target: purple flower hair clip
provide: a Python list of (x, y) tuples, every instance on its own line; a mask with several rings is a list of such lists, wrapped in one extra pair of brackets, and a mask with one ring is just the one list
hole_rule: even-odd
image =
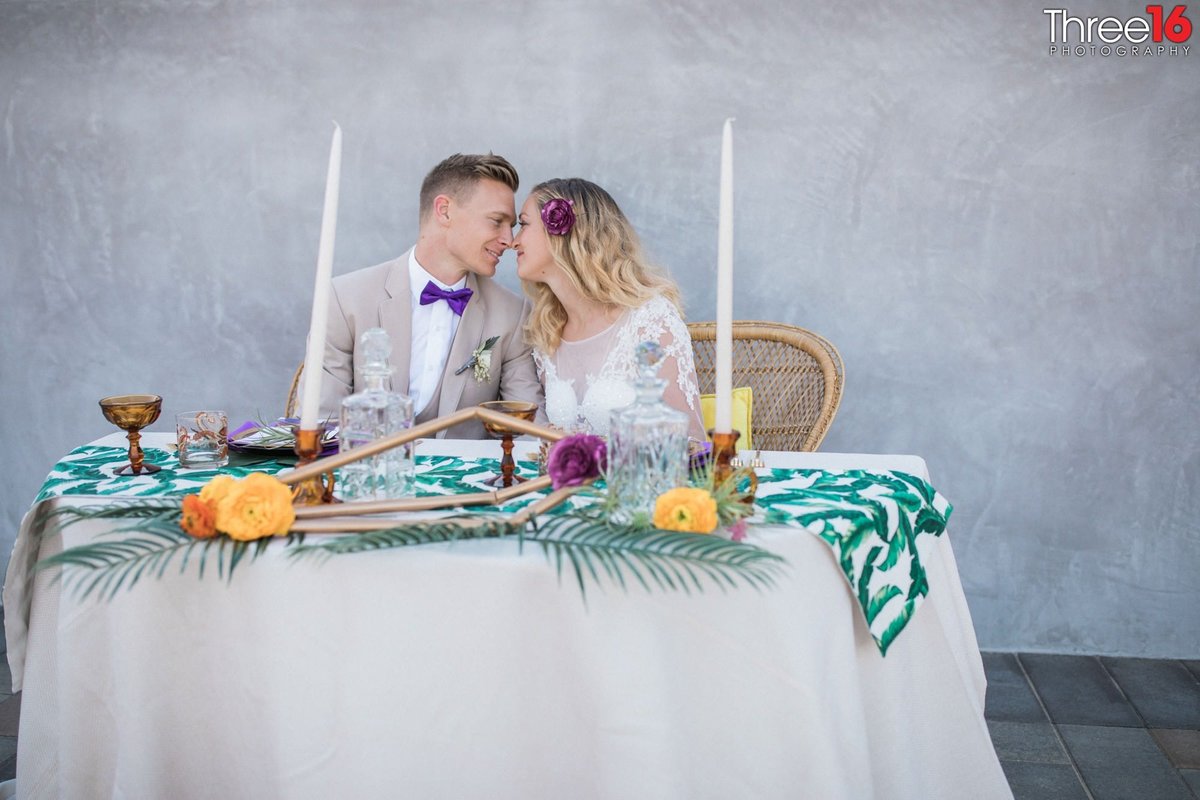
[(572, 200), (561, 198), (551, 198), (541, 208), (540, 215), (546, 230), (549, 234), (559, 236), (566, 235), (574, 226), (576, 219), (572, 208), (573, 204)]

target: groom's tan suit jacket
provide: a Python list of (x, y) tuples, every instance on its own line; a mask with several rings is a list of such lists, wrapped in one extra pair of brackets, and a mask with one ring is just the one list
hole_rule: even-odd
[[(521, 331), (529, 305), (520, 297), (489, 279), (469, 273), (465, 285), (474, 292), (459, 322), (437, 391), (416, 421), (421, 423), (488, 400), (505, 399), (542, 403), (542, 391), (528, 344), (524, 342)], [(322, 382), (322, 414), (337, 418), (341, 400), (354, 391), (354, 363), (360, 363), (360, 335), (370, 327), (381, 327), (388, 333), (392, 347), (393, 390), (407, 395), (410, 371), (412, 303), (409, 276), (409, 253), (396, 259), (337, 277), (332, 284)], [(489, 377), (478, 380), (473, 369), (457, 370), (471, 360), (473, 352), (493, 336), (500, 337), (493, 347)], [(472, 420), (437, 433), (438, 437), (479, 439), (487, 436), (480, 422)]]

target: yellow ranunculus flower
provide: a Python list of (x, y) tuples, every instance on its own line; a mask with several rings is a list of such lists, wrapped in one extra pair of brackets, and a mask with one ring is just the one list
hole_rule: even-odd
[(656, 499), (654, 514), (654, 525), (660, 529), (709, 534), (717, 528), (718, 523), (717, 502), (706, 489), (681, 487), (667, 491)]
[(248, 541), (274, 535), (285, 535), (295, 519), (290, 489), (274, 477), (261, 473), (253, 473), (239, 481), (234, 481), (217, 503), (216, 528), (236, 540)]
[(229, 490), (236, 482), (231, 476), (222, 474), (216, 476), (203, 486), (199, 494), (199, 499), (214, 506), (227, 494)]

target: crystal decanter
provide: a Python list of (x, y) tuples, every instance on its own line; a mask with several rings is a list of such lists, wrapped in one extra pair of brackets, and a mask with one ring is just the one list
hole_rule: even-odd
[(660, 494), (673, 488), (686, 485), (688, 457), (688, 420), (685, 414), (667, 405), (662, 398), (667, 383), (656, 376), (664, 355), (663, 348), (655, 342), (644, 342), (637, 346), (635, 355), (639, 373), (635, 386), (636, 400), (630, 405), (612, 412), (608, 449), (607, 486), (616, 506), (615, 521), (627, 523), (643, 515), (652, 516), (656, 499)]
[[(363, 333), (360, 340), (359, 385), (365, 388), (342, 400), (340, 414), (339, 447), (341, 452), (348, 452), (411, 427), (413, 423), (413, 404), (410, 397), (391, 391), (391, 369), (388, 362), (391, 346), (388, 335), (382, 328), (370, 328)], [(340, 492), (346, 500), (367, 500), (397, 498), (412, 494), (415, 472), (412, 444), (407, 443), (349, 464), (339, 469)]]

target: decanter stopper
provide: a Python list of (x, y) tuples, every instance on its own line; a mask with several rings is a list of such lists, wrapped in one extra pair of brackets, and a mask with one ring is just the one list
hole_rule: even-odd
[(392, 349), (389, 336), (383, 328), (375, 327), (365, 331), (360, 338), (361, 365), (358, 370), (364, 377), (368, 376), (372, 377), (383, 376), (390, 377), (391, 371), (389, 364), (389, 357)]
[(635, 350), (635, 361), (638, 366), (639, 378), (638, 383), (642, 385), (661, 382), (658, 377), (658, 370), (665, 356), (663, 349), (659, 343), (651, 341), (639, 343)]

